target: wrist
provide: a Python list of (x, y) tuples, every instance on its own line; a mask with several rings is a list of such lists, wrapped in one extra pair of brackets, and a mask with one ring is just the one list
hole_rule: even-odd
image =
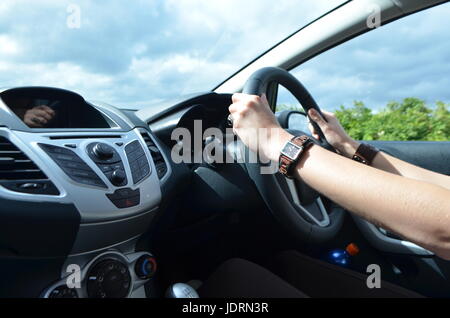
[(352, 139), (349, 139), (349, 140), (343, 143), (338, 149), (339, 152), (344, 156), (348, 158), (352, 158), (361, 144), (361, 143)]
[(286, 144), (286, 143), (290, 141), (294, 136), (283, 129), (279, 128), (280, 129), (274, 129), (269, 138), (266, 149), (265, 149), (264, 153), (268, 159), (269, 158), (272, 161), (277, 162), (279, 159), (282, 150)]

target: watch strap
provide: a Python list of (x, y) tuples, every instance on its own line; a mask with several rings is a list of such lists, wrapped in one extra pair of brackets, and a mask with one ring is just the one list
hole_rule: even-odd
[(313, 142), (308, 136), (304, 135), (302, 136), (297, 136), (291, 139), (290, 142), (302, 148), (303, 148), (297, 157), (293, 159), (286, 156), (282, 154), (280, 155), (279, 164), (279, 172), (288, 178), (293, 179), (292, 171), (299, 161), (302, 156), (309, 147), (313, 145)]
[(364, 143), (362, 143), (358, 148), (356, 152), (353, 156), (352, 159), (358, 162), (362, 163), (366, 165), (372, 165), (373, 161), (376, 156), (380, 151), (379, 149), (368, 144)]

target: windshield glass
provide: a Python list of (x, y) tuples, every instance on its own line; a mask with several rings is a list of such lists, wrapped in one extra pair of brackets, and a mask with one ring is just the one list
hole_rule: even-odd
[(345, 1), (341, 0), (300, 1), (294, 0), (226, 0), (161, 0), (105, 1), (1, 0), (0, 8), (0, 87), (31, 86), (53, 86), (76, 91), (88, 99), (99, 100), (124, 108), (141, 108), (160, 100), (194, 92), (210, 90), (247, 63), (281, 40), (316, 18)]

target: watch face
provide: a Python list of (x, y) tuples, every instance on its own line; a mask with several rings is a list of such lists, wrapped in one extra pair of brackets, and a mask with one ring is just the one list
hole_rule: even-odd
[(284, 155), (293, 160), (295, 160), (299, 155), (302, 151), (303, 148), (290, 142), (288, 142), (285, 146), (281, 152)]

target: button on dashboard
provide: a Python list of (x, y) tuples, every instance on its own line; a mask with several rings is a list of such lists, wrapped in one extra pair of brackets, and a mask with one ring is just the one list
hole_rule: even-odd
[(78, 183), (84, 184), (92, 186), (106, 188), (106, 186), (103, 182), (95, 173), (76, 153), (69, 149), (56, 146), (52, 145), (42, 144), (38, 144), (56, 163), (71, 179)]
[(151, 173), (151, 169), (148, 160), (142, 147), (138, 140), (132, 142), (125, 147), (125, 151), (129, 162), (133, 180), (134, 184), (135, 184), (141, 181), (145, 178)]
[(86, 149), (90, 158), (95, 162), (100, 169), (114, 186), (121, 187), (127, 185), (128, 181), (124, 166), (121, 158), (118, 152), (110, 145), (103, 143), (96, 142), (88, 145)]
[(110, 194), (106, 194), (106, 195), (115, 206), (120, 209), (133, 207), (139, 205), (140, 201), (140, 191), (139, 189), (133, 190), (129, 188), (124, 188), (122, 189), (116, 190), (114, 193)]

